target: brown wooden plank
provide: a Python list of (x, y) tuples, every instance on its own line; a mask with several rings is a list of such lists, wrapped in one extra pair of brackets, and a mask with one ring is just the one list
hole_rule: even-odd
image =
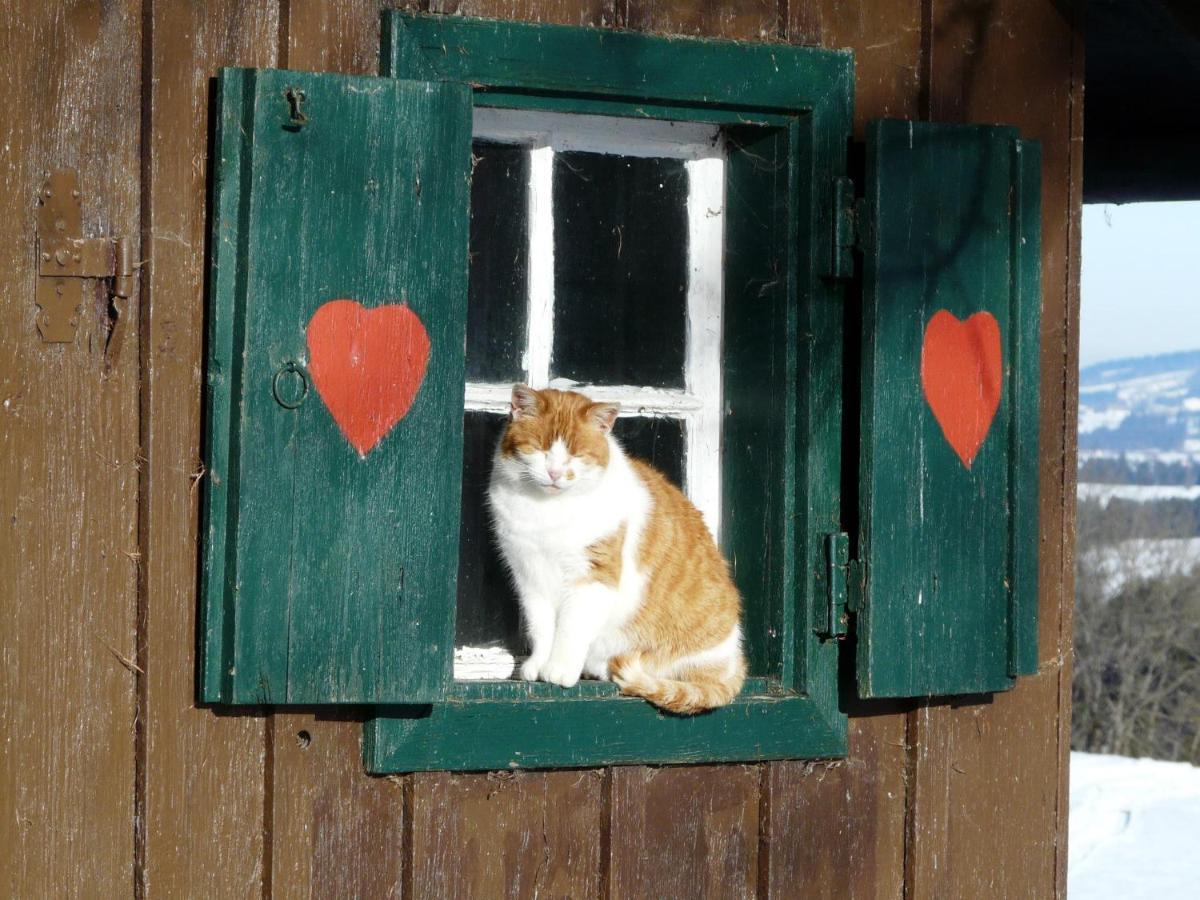
[(380, 0), (338, 0), (338, 2), (292, 2), (284, 4), (285, 20), (281, 29), (285, 46), (281, 48), (281, 63), (284, 67), (309, 71), (324, 71), (352, 74), (373, 75), (379, 72)]
[[(0, 88), (7, 99), (3, 116), (0, 236), (0, 536), (0, 856), (0, 895), (12, 897), (127, 895), (133, 887), (136, 696), (138, 417), (137, 351), (129, 349), (106, 375), (107, 293), (99, 280), (86, 280), (73, 343), (43, 344), (35, 327), (36, 244), (35, 203), (46, 169), (71, 166), (79, 171), (84, 236), (127, 235), (138, 249), (140, 176), (138, 159), (141, 17), (134, 0), (104, 4), (46, 4), (27, 1), (6, 5), (0, 35)], [(125, 339), (136, 349), (138, 326), (135, 301), (124, 315)]]
[(849, 48), (855, 51), (855, 134), (861, 139), (866, 121), (878, 118), (916, 118), (920, 113), (922, 49), (921, 0), (903, 0), (884, 6), (850, 3), (839, 0), (794, 0), (789, 5), (788, 35), (791, 43), (819, 45), (826, 48)]
[(616, 20), (615, 0), (430, 0), (429, 11), (436, 13), (532, 22), (572, 25), (611, 27)]
[(596, 897), (600, 887), (601, 819), (603, 796), (602, 772), (594, 770), (541, 773), (498, 772), (486, 775), (464, 775), (449, 773), (422, 773), (413, 776), (413, 897), (475, 898), (480, 897)]
[(830, 763), (791, 761), (769, 765), (769, 812), (764, 821), (764, 848), (768, 861), (766, 868), (769, 897), (886, 898), (903, 896), (906, 754), (904, 714), (887, 714), (850, 719), (848, 758)]
[(151, 78), (146, 102), (149, 127), (144, 165), (148, 197), (145, 241), (147, 272), (143, 353), (144, 489), (140, 516), (146, 599), (141, 644), (146, 677), (142, 706), (145, 733), (141, 798), (144, 835), (142, 888), (148, 895), (242, 896), (258, 889), (262, 874), (264, 728), (262, 718), (244, 710), (233, 716), (195, 709), (195, 597), (204, 306), (206, 167), (209, 82), (220, 66), (273, 66), (278, 5), (270, 0), (227, 0), (199, 5), (158, 2), (148, 8)]
[(1055, 803), (1057, 720), (1057, 677), (1040, 676), (1020, 679), (1014, 691), (994, 695), (990, 703), (968, 701), (961, 705), (924, 706), (917, 712), (913, 743), (915, 751), (910, 881), (916, 896), (1051, 896), (1054, 892), (1057, 836)]
[(734, 0), (718, 3), (701, 3), (694, 0), (627, 0), (623, 13), (618, 6), (618, 23), (623, 27), (641, 31), (759, 41), (779, 40), (782, 34), (780, 8), (776, 0)]
[(762, 766), (644, 767), (620, 767), (612, 769), (609, 868), (608, 881), (612, 897), (690, 897), (733, 898), (755, 896), (758, 876), (760, 783)]
[(357, 719), (331, 720), (319, 715), (291, 713), (274, 715), (271, 744), (273, 761), (270, 864), (271, 895), (283, 897), (400, 897), (402, 890), (404, 806), (402, 778), (371, 778), (364, 773), (360, 748), (362, 721)]
[(1075, 270), (1078, 250), (1071, 224), (1078, 212), (1078, 131), (1072, 125), (1073, 109), (1081, 98), (1076, 57), (1082, 50), (1068, 6), (1032, 0), (997, 0), (991, 3), (944, 0), (933, 4), (930, 44), (930, 114), (933, 119), (1014, 123), (1025, 136), (1043, 141), (1043, 261), (1042, 402), (1040, 674), (986, 704), (934, 707), (917, 713), (909, 889), (917, 895), (1045, 896), (1062, 890), (1062, 841), (1067, 804), (1065, 770), (1069, 686), (1063, 660), (1069, 648), (1070, 550), (1073, 539), (1073, 461), (1078, 297)]

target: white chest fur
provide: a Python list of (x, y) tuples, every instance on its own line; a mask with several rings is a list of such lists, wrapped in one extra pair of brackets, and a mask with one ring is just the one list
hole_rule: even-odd
[[(531, 652), (520, 672), (526, 680), (540, 678), (570, 687), (583, 671), (597, 677), (607, 677), (607, 660), (626, 648), (622, 629), (637, 609), (643, 596), (644, 578), (637, 565), (637, 552), (652, 503), (650, 495), (615, 441), (610, 440), (610, 460), (602, 478), (596, 484), (552, 495), (522, 480), (505, 477), (498, 464), (489, 493), (497, 542), (511, 571), (521, 606)], [(588, 548), (625, 527), (620, 581), (616, 589), (591, 580)]]
[(589, 568), (588, 548), (626, 526), (621, 593), (640, 586), (636, 570), (636, 549), (651, 504), (650, 495), (615, 441), (610, 444), (610, 462), (602, 479), (592, 488), (552, 495), (523, 483), (496, 478), (488, 491), (496, 539), (511, 570), (520, 595), (537, 594), (557, 608), (570, 586), (587, 577)]

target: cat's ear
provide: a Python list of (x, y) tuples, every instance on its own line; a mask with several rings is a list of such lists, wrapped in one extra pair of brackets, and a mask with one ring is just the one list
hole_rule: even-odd
[(514, 421), (523, 418), (530, 418), (536, 416), (538, 409), (538, 400), (536, 392), (526, 384), (516, 384), (512, 389), (510, 413), (510, 419)]
[(589, 411), (595, 423), (604, 434), (608, 434), (611, 430), (617, 418), (619, 411), (619, 405), (611, 403), (593, 403), (590, 408)]

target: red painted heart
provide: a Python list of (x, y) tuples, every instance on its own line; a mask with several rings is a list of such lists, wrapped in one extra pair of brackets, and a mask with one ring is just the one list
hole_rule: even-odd
[(1002, 352), (999, 326), (993, 315), (980, 311), (962, 322), (947, 310), (940, 310), (932, 316), (925, 330), (921, 364), (921, 380), (926, 399), (948, 442), (968, 469), (986, 437), (999, 405), (1002, 387)]
[(309, 369), (315, 387), (343, 435), (361, 456), (365, 457), (409, 410), (421, 386), (429, 363), (430, 340), (420, 318), (406, 305), (386, 305), (367, 310), (354, 300), (340, 299), (324, 303), (309, 320), (306, 333), (309, 356)]

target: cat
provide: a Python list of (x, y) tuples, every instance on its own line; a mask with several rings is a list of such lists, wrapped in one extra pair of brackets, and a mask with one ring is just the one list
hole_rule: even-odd
[(746, 672), (741, 629), (741, 601), (727, 565), (696, 507), (652, 466), (627, 456), (611, 433), (618, 413), (617, 404), (593, 402), (581, 393), (516, 385), (512, 391), (509, 419), (495, 455), (488, 496), (495, 538), (515, 584), (531, 654), (520, 668), (520, 677), (572, 688), (582, 675), (614, 681), (623, 694), (640, 697), (672, 713), (690, 714), (727, 704), (741, 691)]

